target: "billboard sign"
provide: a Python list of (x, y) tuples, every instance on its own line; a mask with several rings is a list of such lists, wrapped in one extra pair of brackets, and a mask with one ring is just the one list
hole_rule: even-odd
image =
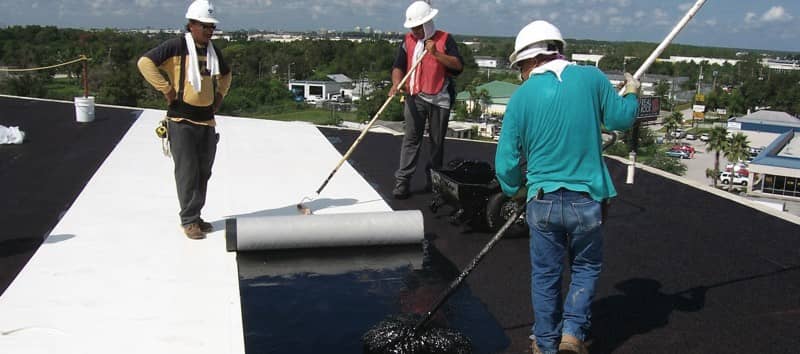
[(641, 121), (654, 121), (659, 116), (660, 112), (660, 97), (650, 96), (643, 96), (639, 98), (639, 106), (637, 114), (637, 119)]

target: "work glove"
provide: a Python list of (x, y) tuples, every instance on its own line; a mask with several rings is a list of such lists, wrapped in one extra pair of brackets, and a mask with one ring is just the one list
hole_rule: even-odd
[(623, 96), (629, 94), (634, 94), (638, 95), (639, 93), (641, 84), (639, 80), (635, 79), (631, 74), (626, 72), (627, 73), (624, 73), (626, 83), (625, 88), (625, 92), (624, 90)]

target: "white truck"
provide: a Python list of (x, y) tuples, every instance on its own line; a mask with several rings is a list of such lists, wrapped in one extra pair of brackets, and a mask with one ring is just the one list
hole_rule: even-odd
[(729, 172), (721, 172), (719, 179), (722, 184), (730, 184), (732, 183), (738, 185), (747, 186), (748, 182), (748, 177), (736, 174), (732, 174)]

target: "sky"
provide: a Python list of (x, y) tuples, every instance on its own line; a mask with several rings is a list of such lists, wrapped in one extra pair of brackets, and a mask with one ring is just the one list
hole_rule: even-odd
[[(558, 26), (565, 38), (622, 41), (660, 42), (672, 29), (696, 1), (689, 0), (431, 0), (433, 7), (440, 10), (434, 21), (438, 28), (456, 34), (514, 37), (527, 23), (541, 18)], [(253, 29), (278, 31), (337, 30), (352, 30), (357, 26), (402, 33), (405, 10), (411, 0), (213, 0), (221, 30)], [(676, 39), (676, 43), (708, 46), (800, 52), (800, 0), (709, 0)], [(173, 29), (182, 28), (185, 23), (184, 16), (189, 0), (0, 0), (0, 26), (23, 25), (46, 25), (77, 28), (154, 28)]]

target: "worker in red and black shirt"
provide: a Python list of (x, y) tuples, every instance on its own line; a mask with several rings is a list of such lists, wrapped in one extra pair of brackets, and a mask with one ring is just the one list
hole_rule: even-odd
[[(460, 55), (455, 41), (447, 32), (436, 30), (432, 19), (439, 12), (424, 1), (416, 1), (407, 8), (404, 27), (411, 29), (401, 44), (392, 69), (392, 86), (389, 95), (405, 90), (408, 95), (404, 106), (405, 133), (401, 150), (399, 167), (395, 174), (395, 186), (393, 190), (393, 196), (398, 199), (408, 198), (410, 192), (409, 187), (411, 178), (415, 172), (425, 128), (426, 120), (429, 125), (430, 157), (426, 167), (426, 189), (430, 187), (430, 169), (440, 169), (443, 163), (444, 143), (450, 112), (455, 100), (455, 84), (453, 78), (463, 71), (463, 60)], [(416, 60), (424, 55), (425, 56), (415, 70), (410, 75), (405, 88), (398, 87), (400, 82)]]
[[(167, 134), (175, 167), (174, 172), (180, 207), (180, 218), (184, 233), (191, 239), (203, 239), (206, 233), (213, 231), (212, 225), (201, 218), (201, 210), (205, 204), (207, 187), (215, 157), (219, 136), (215, 130), (215, 115), (231, 85), (231, 72), (220, 51), (214, 48), (211, 38), (218, 22), (213, 16), (214, 8), (208, 0), (196, 0), (188, 8), (186, 16), (189, 21), (186, 27), (187, 33), (183, 36), (168, 40), (143, 55), (138, 62), (138, 67), (143, 76), (154, 88), (163, 93), (168, 103), (167, 120)], [(161, 74), (160, 70), (166, 73), (168, 80)]]

